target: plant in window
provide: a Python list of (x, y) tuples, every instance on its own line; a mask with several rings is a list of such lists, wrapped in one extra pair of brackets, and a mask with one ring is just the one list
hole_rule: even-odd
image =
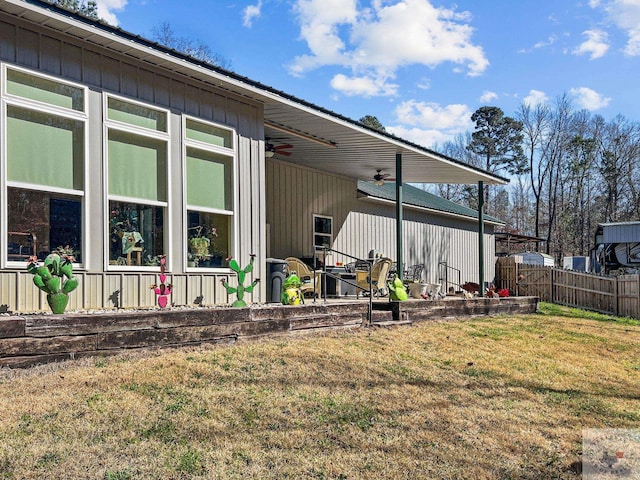
[(68, 245), (64, 245), (66, 246), (59, 246), (54, 249), (53, 253), (55, 253), (59, 255), (62, 259), (71, 258), (73, 263), (74, 261), (75, 263), (75, 256), (77, 252), (76, 250)]
[(68, 294), (78, 286), (78, 280), (73, 275), (73, 267), (74, 257), (70, 255), (61, 256), (57, 253), (51, 253), (45, 259), (42, 266), (36, 256), (29, 257), (27, 271), (33, 275), (33, 281), (36, 286), (47, 294), (47, 301), (51, 309), (54, 314), (63, 314), (68, 303)]
[(209, 248), (212, 243), (217, 237), (217, 229), (214, 227), (209, 227), (205, 225), (199, 225), (188, 229), (195, 232), (195, 234), (189, 238), (189, 245), (191, 253), (202, 258), (209, 255)]
[(195, 234), (189, 238), (189, 244), (192, 255), (205, 256), (209, 254), (209, 247), (211, 243), (211, 237), (217, 237), (217, 233), (215, 228), (210, 228), (203, 225), (199, 225), (189, 229), (196, 232)]
[(245, 292), (252, 293), (254, 288), (260, 280), (256, 278), (250, 285), (245, 287), (244, 282), (247, 274), (251, 272), (253, 268), (253, 264), (255, 259), (255, 254), (250, 254), (250, 263), (244, 268), (240, 267), (236, 260), (230, 260), (229, 267), (237, 274), (238, 280), (238, 287), (231, 287), (223, 278), (221, 281), (222, 285), (226, 288), (228, 294), (237, 294), (237, 300), (231, 305), (234, 307), (244, 307), (248, 305), (243, 298)]

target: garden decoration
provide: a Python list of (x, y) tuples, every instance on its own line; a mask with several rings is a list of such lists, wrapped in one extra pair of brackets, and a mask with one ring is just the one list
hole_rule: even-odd
[(304, 298), (300, 288), (303, 284), (299, 277), (297, 276), (295, 272), (292, 272), (285, 280), (282, 287), (281, 300), (282, 305), (299, 305), (301, 302), (304, 303)]
[(63, 314), (68, 303), (68, 294), (78, 286), (78, 282), (77, 278), (73, 276), (73, 267), (74, 257), (70, 255), (65, 255), (61, 257), (58, 253), (51, 253), (45, 259), (42, 266), (36, 256), (31, 256), (28, 261), (27, 271), (33, 275), (33, 281), (36, 286), (47, 294), (47, 301), (51, 309), (54, 314)]
[(159, 277), (160, 281), (160, 285), (158, 286), (154, 284), (150, 288), (154, 290), (157, 296), (157, 302), (160, 308), (165, 308), (168, 303), (168, 296), (171, 295), (172, 289), (172, 284), (166, 284), (166, 276), (165, 272), (166, 258), (164, 255), (159, 256), (160, 268), (160, 273)]
[(389, 296), (391, 301), (404, 301), (408, 299), (408, 295), (405, 287), (401, 279), (396, 275), (392, 282), (388, 282), (388, 286), (390, 291)]
[(246, 275), (252, 271), (255, 258), (255, 254), (251, 254), (249, 264), (244, 268), (240, 267), (236, 260), (230, 258), (229, 267), (237, 274), (238, 286), (236, 287), (231, 287), (223, 278), (221, 281), (222, 285), (226, 288), (228, 294), (237, 294), (237, 300), (233, 302), (232, 307), (246, 307), (247, 305), (243, 298), (245, 292), (252, 293), (254, 288), (260, 280), (257, 278), (249, 285), (245, 287), (244, 284)]

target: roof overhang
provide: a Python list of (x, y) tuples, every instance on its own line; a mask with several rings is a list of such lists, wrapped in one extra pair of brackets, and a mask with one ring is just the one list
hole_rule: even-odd
[[(479, 218), (445, 211), (411, 204), (403, 203), (404, 208), (421, 212), (425, 212), (437, 215), (459, 219), (471, 222), (477, 224)], [(369, 195), (364, 194), (358, 197), (358, 201), (365, 201), (390, 206), (395, 206), (396, 202), (392, 200), (385, 199)], [(488, 219), (484, 219), (483, 223), (486, 225), (503, 226), (505, 222), (499, 222)]]
[(370, 180), (378, 169), (395, 176), (396, 154), (401, 154), (403, 182), (414, 183), (446, 183), (475, 184), (482, 181), (486, 184), (505, 185), (509, 180), (487, 172), (389, 134), (378, 132), (363, 126), (355, 121), (234, 73), (204, 63), (120, 29), (90, 20), (39, 0), (1, 0), (0, 11), (81, 40), (119, 53), (144, 63), (174, 72), (260, 103), (264, 106), (265, 134), (274, 143), (292, 144), (291, 155), (285, 161), (329, 172), (337, 172), (354, 179)]

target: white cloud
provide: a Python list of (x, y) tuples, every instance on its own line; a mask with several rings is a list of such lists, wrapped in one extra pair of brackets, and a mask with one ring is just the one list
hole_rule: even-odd
[(586, 87), (581, 87), (577, 88), (573, 88), (569, 90), (569, 94), (579, 107), (590, 111), (594, 111), (607, 106), (610, 102), (611, 98), (602, 96), (602, 95), (591, 89)]
[(582, 33), (587, 36), (587, 40), (584, 42), (572, 52), (576, 55), (582, 55), (589, 54), (591, 60), (599, 58), (605, 55), (609, 48), (608, 38), (608, 34), (601, 30), (588, 30)]
[[(489, 64), (482, 47), (471, 43), (472, 28), (468, 25), (469, 13), (434, 7), (429, 0), (374, 0), (369, 8), (360, 7), (358, 0), (297, 0), (294, 10), (300, 25), (301, 37), (307, 44), (310, 53), (295, 58), (289, 68), (291, 74), (300, 75), (326, 65), (337, 65), (351, 70), (353, 79), (369, 77), (373, 83), (379, 83), (380, 78), (393, 78), (399, 68), (409, 65), (423, 65), (434, 68), (444, 63), (451, 63), (465, 68), (469, 76), (482, 74)], [(390, 94), (394, 89), (379, 89), (379, 95)], [(344, 80), (346, 75), (339, 79)]]
[(432, 102), (421, 102), (414, 100), (409, 100), (402, 103), (396, 107), (395, 114), (400, 123), (415, 126), (462, 131), (473, 125), (470, 118), (472, 113), (467, 105), (461, 104), (452, 104), (443, 107), (436, 103)]
[(98, 16), (103, 19), (107, 22), (112, 25), (118, 25), (119, 23), (117, 18), (115, 12), (123, 10), (127, 4), (127, 0), (97, 0), (97, 6)]
[(527, 96), (523, 98), (523, 103), (527, 104), (533, 107), (534, 106), (548, 103), (549, 99), (545, 93), (541, 91), (532, 89)]
[(479, 99), (481, 103), (487, 104), (498, 98), (498, 94), (494, 92), (488, 91), (484, 91), (482, 95), (481, 95)]
[(534, 50), (543, 48), (549, 46), (553, 45), (558, 39), (557, 35), (550, 35), (546, 40), (540, 41), (536, 43), (533, 47), (527, 49), (523, 49), (519, 50), (519, 53), (528, 53)]
[(467, 105), (459, 104), (453, 104), (444, 106), (431, 102), (420, 102), (413, 99), (402, 103), (396, 107), (395, 114), (398, 125), (387, 127), (389, 132), (418, 144), (428, 147), (451, 140), (458, 134), (473, 128), (473, 123), (470, 118), (472, 113)]
[(640, 0), (619, 0), (597, 1), (592, 0), (589, 5), (593, 8), (602, 8), (616, 25), (625, 32), (628, 38), (624, 51), (626, 55), (632, 56), (636, 56), (640, 55)]
[(408, 128), (403, 126), (392, 126), (390, 127), (386, 127), (386, 131), (401, 138), (422, 146), (428, 148), (433, 148), (446, 142), (453, 139), (455, 135), (452, 135), (433, 129)]
[(243, 26), (248, 27), (246, 28), (251, 28), (254, 19), (261, 17), (262, 0), (259, 0), (256, 5), (251, 5), (247, 6), (244, 10), (243, 21)]
[(330, 82), (331, 87), (340, 92), (348, 96), (355, 96), (357, 95), (365, 97), (382, 96), (393, 96), (397, 95), (398, 85), (388, 82), (386, 78), (382, 77), (375, 78), (364, 76), (356, 77), (348, 77), (342, 74), (336, 74)]

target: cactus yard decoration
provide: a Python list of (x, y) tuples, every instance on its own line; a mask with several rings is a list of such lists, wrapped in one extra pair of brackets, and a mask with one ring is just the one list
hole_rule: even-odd
[(172, 291), (172, 285), (165, 283), (167, 278), (165, 272), (166, 258), (163, 254), (160, 258), (160, 286), (153, 285), (149, 288), (153, 289), (157, 296), (157, 302), (160, 308), (165, 308), (168, 303), (168, 297)]
[(231, 305), (234, 307), (246, 307), (247, 305), (243, 298), (245, 292), (252, 293), (259, 280), (257, 277), (251, 284), (245, 287), (244, 284), (246, 275), (252, 271), (255, 258), (255, 254), (251, 254), (249, 264), (244, 268), (240, 267), (236, 260), (230, 259), (229, 266), (237, 275), (238, 283), (238, 287), (231, 287), (224, 279), (220, 281), (227, 291), (228, 294), (237, 294), (237, 300)]
[(47, 301), (51, 309), (54, 314), (63, 314), (68, 303), (68, 294), (78, 286), (78, 280), (73, 275), (73, 256), (67, 255), (62, 257), (56, 253), (51, 253), (45, 259), (42, 266), (36, 256), (29, 257), (27, 271), (33, 275), (33, 281), (36, 286), (47, 294)]
[(403, 283), (401, 279), (396, 275), (393, 281), (387, 283), (389, 287), (390, 291), (389, 298), (393, 301), (404, 301), (408, 299), (408, 295)]

